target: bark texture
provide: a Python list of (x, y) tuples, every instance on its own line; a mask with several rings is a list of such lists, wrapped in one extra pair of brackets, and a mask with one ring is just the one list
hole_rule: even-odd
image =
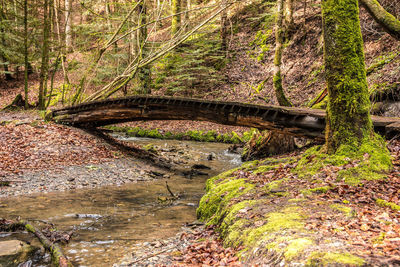
[(24, 89), (25, 101), (24, 105), (25, 109), (28, 109), (29, 105), (28, 94), (28, 71), (29, 67), (28, 54), (28, 19), (27, 21), (28, 13), (28, 0), (24, 0), (24, 67), (25, 65), (24, 74)]
[[(163, 120), (189, 120), (208, 121), (226, 125), (232, 125), (256, 128), (260, 130), (277, 130), (289, 135), (317, 138), (323, 141), (323, 132), (325, 128), (325, 111), (313, 109), (274, 106), (270, 105), (254, 105), (232, 102), (215, 101), (185, 98), (154, 96), (146, 95), (112, 99), (87, 103), (55, 110), (48, 115), (47, 119), (52, 119), (59, 122), (80, 127), (95, 127), (130, 121)], [(377, 131), (391, 138), (400, 133), (400, 118), (378, 117), (372, 118)]]
[(273, 155), (277, 155), (293, 151), (296, 147), (294, 139), (292, 136), (273, 131), (265, 131), (254, 135), (251, 139), (246, 145), (244, 151), (242, 155), (242, 161), (248, 161), (268, 157)]
[[(228, 23), (227, 15), (228, 17), (227, 9), (223, 9), (225, 10), (221, 13), (221, 47), (222, 51), (227, 51), (228, 47), (228, 37), (227, 39), (228, 33), (228, 26), (227, 21)], [(222, 0), (221, 3), (221, 4), (224, 8), (226, 5), (226, 0)]]
[(395, 17), (384, 9), (379, 3), (377, 0), (360, 0), (360, 2), (366, 9), (375, 20), (379, 24), (383, 27), (385, 31), (389, 33), (390, 35), (398, 40), (400, 40), (400, 21)]
[(72, 23), (71, 12), (72, 0), (65, 0), (65, 44), (68, 52), (69, 51), (72, 49)]
[(290, 101), (286, 97), (283, 90), (281, 70), (282, 58), (283, 46), (283, 42), (285, 33), (283, 25), (284, 7), (284, 0), (278, 0), (277, 2), (278, 12), (276, 20), (276, 26), (275, 33), (276, 43), (275, 52), (274, 65), (273, 84), (275, 92), (276, 97), (279, 105), (284, 106), (291, 106)]
[(42, 52), (41, 67), (40, 76), (40, 80), (38, 101), (38, 106), (41, 111), (45, 108), (45, 94), (47, 89), (48, 71), (49, 49), (50, 22), (49, 21), (49, 0), (44, 0), (43, 9), (43, 33)]
[(358, 0), (322, 0), (322, 6), (323, 20), (325, 73), (329, 97), (327, 112), (326, 141), (326, 145), (328, 153), (335, 153), (338, 148), (343, 144), (352, 145), (357, 148), (364, 138), (372, 137), (373, 131), (370, 113), (370, 104), (365, 67), (362, 36), (360, 26)]
[[(138, 78), (138, 88), (137, 93), (142, 94), (151, 94), (151, 65), (146, 65), (138, 70), (137, 76)], [(148, 53), (146, 44), (148, 36), (147, 30), (147, 26), (144, 26), (139, 29), (137, 33), (138, 49), (139, 58), (143, 59), (147, 57)], [(138, 5), (138, 10), (139, 26), (146, 25), (147, 21), (147, 10), (145, 1), (144, 1)]]
[(181, 0), (172, 0), (172, 13), (175, 14), (172, 19), (171, 29), (171, 33), (172, 35), (176, 34), (179, 30), (181, 25), (181, 14), (177, 14), (181, 12)]

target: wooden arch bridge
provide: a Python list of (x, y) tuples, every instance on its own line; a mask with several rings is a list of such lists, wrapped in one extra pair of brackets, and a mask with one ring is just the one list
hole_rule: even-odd
[[(225, 125), (243, 126), (257, 128), (261, 130), (276, 130), (290, 135), (317, 138), (322, 138), (325, 127), (325, 111), (312, 109), (275, 106), (271, 105), (259, 105), (230, 102), (214, 101), (197, 99), (151, 96), (132, 96), (85, 103), (52, 111), (51, 118), (57, 122), (83, 128), (90, 128), (131, 121), (164, 120), (188, 120), (207, 121)], [(389, 138), (400, 134), (400, 118), (395, 118), (372, 116), (375, 131)]]

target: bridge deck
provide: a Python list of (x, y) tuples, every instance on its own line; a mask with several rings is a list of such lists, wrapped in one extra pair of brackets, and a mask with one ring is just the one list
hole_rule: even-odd
[[(319, 138), (323, 138), (325, 126), (325, 111), (305, 108), (284, 107), (271, 105), (259, 105), (230, 102), (214, 101), (198, 99), (146, 96), (131, 96), (133, 97), (119, 98), (85, 103), (52, 111), (51, 117), (57, 122), (82, 127), (97, 127), (121, 122), (155, 120), (191, 120), (208, 121), (226, 125), (253, 127), (262, 130), (275, 130), (292, 135)], [(376, 131), (390, 138), (400, 133), (400, 118), (380, 117), (374, 115), (372, 119)]]

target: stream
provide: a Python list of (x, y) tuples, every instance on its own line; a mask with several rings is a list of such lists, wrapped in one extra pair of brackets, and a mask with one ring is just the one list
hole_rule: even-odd
[[(189, 178), (182, 175), (174, 175), (167, 179), (163, 178), (155, 181), (144, 181), (116, 186), (107, 186), (89, 190), (80, 190), (31, 195), (20, 197), (1, 199), (0, 218), (14, 218), (19, 215), (23, 219), (48, 221), (54, 223), (59, 230), (67, 231), (74, 230), (74, 234), (69, 244), (63, 246), (64, 252), (75, 266), (110, 266), (130, 251), (130, 247), (137, 242), (148, 242), (173, 236), (180, 230), (183, 224), (193, 222), (196, 218), (195, 212), (200, 198), (204, 193), (205, 182), (208, 178), (240, 165), (240, 156), (227, 152), (229, 145), (217, 143), (204, 143), (185, 141), (146, 139), (147, 138), (118, 138), (142, 145), (152, 144), (158, 147), (171, 148), (186, 152), (187, 163), (184, 167), (188, 169), (194, 164), (204, 164), (212, 169), (203, 171), (209, 175), (199, 175)], [(37, 243), (29, 234), (0, 234), (0, 240), (17, 239)], [(170, 196), (166, 188), (165, 180), (175, 194), (181, 194), (181, 199), (163, 204), (160, 200)], [(208, 160), (210, 153), (215, 156), (214, 160)], [(48, 266), (40, 263), (34, 266)]]

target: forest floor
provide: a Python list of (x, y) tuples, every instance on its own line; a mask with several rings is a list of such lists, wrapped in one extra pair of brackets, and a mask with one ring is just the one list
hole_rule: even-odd
[[(43, 192), (71, 190), (82, 188), (92, 188), (112, 184), (121, 184), (142, 181), (147, 181), (160, 178), (160, 173), (167, 177), (171, 175), (169, 171), (145, 159), (136, 158), (125, 151), (83, 130), (75, 128), (44, 121), (34, 112), (0, 112), (0, 175), (0, 197), (12, 196)], [(178, 159), (185, 153), (171, 155), (164, 153), (156, 157), (167, 164), (178, 167), (183, 161)], [(141, 147), (121, 140), (118, 144), (122, 144), (129, 149), (141, 149)], [(146, 151), (142, 152), (146, 155)]]

